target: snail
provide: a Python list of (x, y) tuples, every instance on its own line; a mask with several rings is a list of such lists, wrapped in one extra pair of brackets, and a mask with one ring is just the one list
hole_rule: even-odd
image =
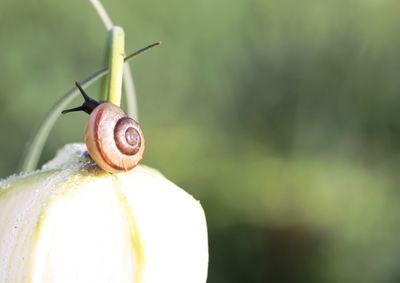
[(80, 84), (76, 81), (76, 85), (84, 99), (84, 103), (80, 106), (62, 111), (62, 114), (77, 111), (84, 111), (90, 115), (87, 124), (85, 134), (85, 141), (89, 154), (99, 167), (106, 171), (113, 173), (128, 171), (135, 167), (142, 158), (144, 151), (144, 137), (139, 125), (135, 120), (131, 118), (119, 107), (109, 102), (98, 102), (87, 95)]

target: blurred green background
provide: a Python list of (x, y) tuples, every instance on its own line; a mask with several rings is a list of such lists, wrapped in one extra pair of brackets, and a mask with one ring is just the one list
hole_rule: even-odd
[[(137, 89), (141, 124), (145, 133), (147, 146), (144, 163), (156, 168), (200, 200), (207, 213), (210, 247), (209, 283), (264, 282), (400, 282), (400, 198), (398, 170), (400, 166), (400, 72), (399, 2), (394, 0), (305, 0), (301, 1), (277, 0), (165, 1), (103, 0), (115, 23), (125, 28), (127, 53), (160, 39), (163, 45), (131, 61)], [(73, 82), (84, 78), (103, 65), (105, 30), (88, 1), (77, 0), (65, 1), (20, 1), (2, 0), (0, 4), (0, 155), (0, 177), (15, 173), (25, 143), (52, 104), (73, 86)], [(82, 141), (86, 115), (78, 114), (60, 118), (45, 148), (41, 163), (50, 159), (63, 144)], [(98, 94), (98, 83), (87, 92)], [(81, 104), (78, 98), (73, 105)]]

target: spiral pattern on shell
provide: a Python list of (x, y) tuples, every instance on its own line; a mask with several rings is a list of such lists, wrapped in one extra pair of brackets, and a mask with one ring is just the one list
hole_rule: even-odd
[(90, 115), (86, 129), (85, 140), (89, 153), (99, 167), (109, 172), (115, 173), (123, 171), (127, 171), (135, 167), (142, 158), (144, 150), (144, 137), (138, 123), (133, 119), (127, 116), (125, 112), (120, 108), (111, 103), (105, 102), (96, 107)]

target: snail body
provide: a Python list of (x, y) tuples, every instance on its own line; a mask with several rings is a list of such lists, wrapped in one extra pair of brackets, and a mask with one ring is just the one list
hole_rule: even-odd
[(91, 113), (86, 128), (85, 137), (85, 141), (89, 153), (98, 166), (106, 171), (114, 173), (130, 170), (136, 166), (142, 158), (144, 151), (144, 137), (138, 123), (133, 119), (127, 116), (123, 110), (112, 103), (105, 102), (100, 104)]
[(127, 115), (120, 107), (108, 102), (97, 102), (89, 97), (78, 83), (76, 84), (85, 100), (82, 106), (62, 111), (63, 114), (75, 111), (83, 111), (90, 114), (87, 124), (85, 134), (85, 141), (89, 154), (99, 167), (108, 172), (113, 173), (128, 171), (132, 169), (139, 163), (143, 156), (144, 150), (144, 138), (143, 133), (138, 123)]

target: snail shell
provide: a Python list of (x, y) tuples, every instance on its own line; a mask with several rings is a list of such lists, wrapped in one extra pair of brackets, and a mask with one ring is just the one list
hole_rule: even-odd
[(115, 173), (129, 170), (135, 167), (142, 158), (144, 150), (144, 139), (143, 134), (137, 122), (131, 118), (127, 116), (125, 112), (120, 108), (111, 103), (105, 102), (97, 106), (90, 114), (86, 129), (85, 140), (89, 154), (97, 164), (101, 168), (109, 172)]

